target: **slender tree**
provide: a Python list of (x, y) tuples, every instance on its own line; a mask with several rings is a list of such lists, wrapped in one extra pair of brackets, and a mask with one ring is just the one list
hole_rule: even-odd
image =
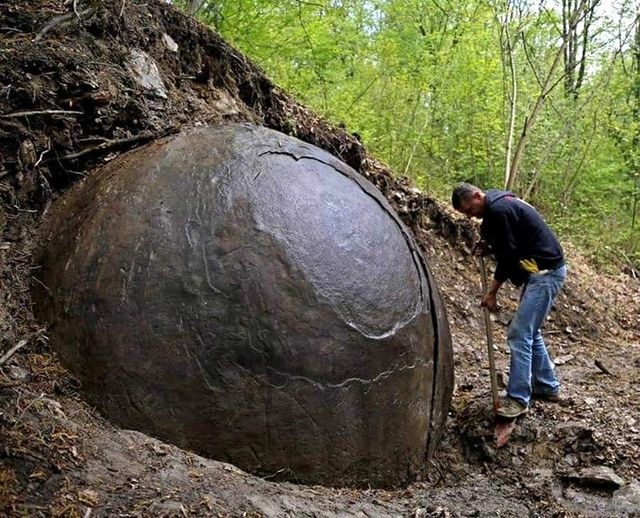
[[(633, 182), (631, 227), (633, 232), (636, 226), (638, 206), (640, 197), (640, 24), (636, 23), (635, 35), (633, 49), (633, 62), (634, 66), (632, 71), (633, 75), (632, 81), (632, 125), (633, 129), (632, 140), (632, 157), (630, 161), (631, 170), (630, 172)], [(640, 18), (640, 8), (639, 10), (636, 19)]]
[(530, 136), (530, 133), (549, 95), (559, 82), (559, 80), (555, 80), (556, 73), (566, 49), (570, 42), (571, 35), (575, 33), (575, 29), (588, 13), (584, 6), (598, 0), (581, 0), (572, 12), (572, 16), (568, 20), (566, 30), (563, 35), (560, 47), (558, 48), (541, 87), (539, 94), (531, 111), (525, 118), (522, 130), (514, 152), (508, 177), (505, 186), (507, 190), (512, 189), (517, 175), (518, 169), (524, 153), (525, 148)]
[(191, 15), (195, 15), (204, 5), (207, 1), (208, 0), (186, 0), (186, 9), (187, 13)]
[[(563, 39), (566, 43), (563, 53), (565, 77), (564, 86), (566, 95), (577, 99), (585, 77), (587, 51), (590, 44), (596, 6), (600, 3), (600, 0), (588, 0), (580, 2), (576, 0), (562, 0)], [(572, 20), (579, 20), (573, 24)]]
[[(506, 6), (500, 6), (506, 9), (506, 13), (503, 19), (496, 12), (496, 20), (499, 25), (499, 31), (501, 47), (501, 59), (505, 70), (508, 66), (510, 80), (509, 85), (510, 90), (508, 95), (509, 111), (509, 119), (505, 153), (504, 170), (504, 185), (507, 186), (509, 182), (511, 164), (513, 141), (514, 137), (517, 112), (518, 92), (517, 75), (516, 52), (514, 42), (518, 41), (517, 33), (515, 38), (512, 37), (510, 26), (513, 20), (513, 4), (507, 0)], [(520, 11), (520, 23), (522, 18), (522, 11)], [(519, 26), (516, 32), (521, 31)]]

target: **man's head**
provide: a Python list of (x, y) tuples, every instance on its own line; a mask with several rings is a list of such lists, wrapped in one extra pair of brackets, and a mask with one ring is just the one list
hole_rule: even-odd
[(468, 183), (462, 182), (453, 190), (452, 197), (452, 204), (455, 209), (469, 217), (473, 217), (482, 218), (484, 213), (486, 198), (485, 193), (477, 187)]

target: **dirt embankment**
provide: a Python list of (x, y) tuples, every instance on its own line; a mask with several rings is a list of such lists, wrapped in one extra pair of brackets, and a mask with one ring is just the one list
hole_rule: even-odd
[[(0, 370), (0, 510), (14, 515), (99, 516), (219, 515), (318, 516), (443, 516), (600, 515), (628, 515), (640, 508), (637, 481), (640, 476), (640, 408), (637, 375), (640, 364), (640, 286), (637, 280), (622, 276), (615, 278), (598, 275), (570, 248), (571, 277), (547, 326), (548, 340), (569, 398), (557, 406), (534, 403), (531, 415), (521, 422), (506, 450), (492, 448), (490, 408), (481, 316), (477, 306), (478, 269), (467, 251), (475, 233), (472, 227), (369, 156), (356, 138), (340, 128), (334, 128), (288, 97), (246, 58), (202, 26), (159, 1), (107, 0), (103, 2), (11, 1), (0, 4), (0, 229), (1, 354), (18, 345), (22, 346)], [(116, 430), (79, 399), (76, 385), (48, 349), (46, 330), (31, 315), (32, 252), (37, 224), (50, 199), (71, 183), (120, 153), (184, 127), (225, 121), (250, 121), (276, 129), (326, 149), (368, 177), (383, 192), (415, 234), (429, 259), (447, 305), (454, 339), (457, 384), (446, 436), (426, 479), (396, 492), (335, 490), (279, 484), (249, 476), (230, 466), (204, 459), (134, 432)], [(502, 297), (507, 310), (496, 318), (497, 343), (502, 344), (509, 312), (518, 300), (513, 290)], [(581, 469), (610, 468), (625, 480), (621, 490), (611, 473), (603, 474), (598, 488)], [(509, 356), (500, 344), (497, 353), (499, 366), (505, 371)]]

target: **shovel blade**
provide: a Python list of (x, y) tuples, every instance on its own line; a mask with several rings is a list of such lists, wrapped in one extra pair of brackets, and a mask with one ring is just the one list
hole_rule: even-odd
[(494, 437), (496, 442), (496, 447), (500, 448), (506, 445), (515, 427), (516, 422), (515, 418), (511, 420), (500, 420), (496, 421)]

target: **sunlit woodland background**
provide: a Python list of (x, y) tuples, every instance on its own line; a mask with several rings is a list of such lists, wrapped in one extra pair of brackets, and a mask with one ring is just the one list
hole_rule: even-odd
[(640, 41), (639, 1), (587, 0), (188, 0), (175, 2), (215, 30), (263, 67), (272, 80), (321, 115), (357, 134), (369, 150), (399, 174), (409, 175), (420, 188), (446, 201), (455, 182), (466, 180), (485, 188), (509, 188), (539, 208), (559, 233), (573, 242), (600, 265), (640, 265)]

